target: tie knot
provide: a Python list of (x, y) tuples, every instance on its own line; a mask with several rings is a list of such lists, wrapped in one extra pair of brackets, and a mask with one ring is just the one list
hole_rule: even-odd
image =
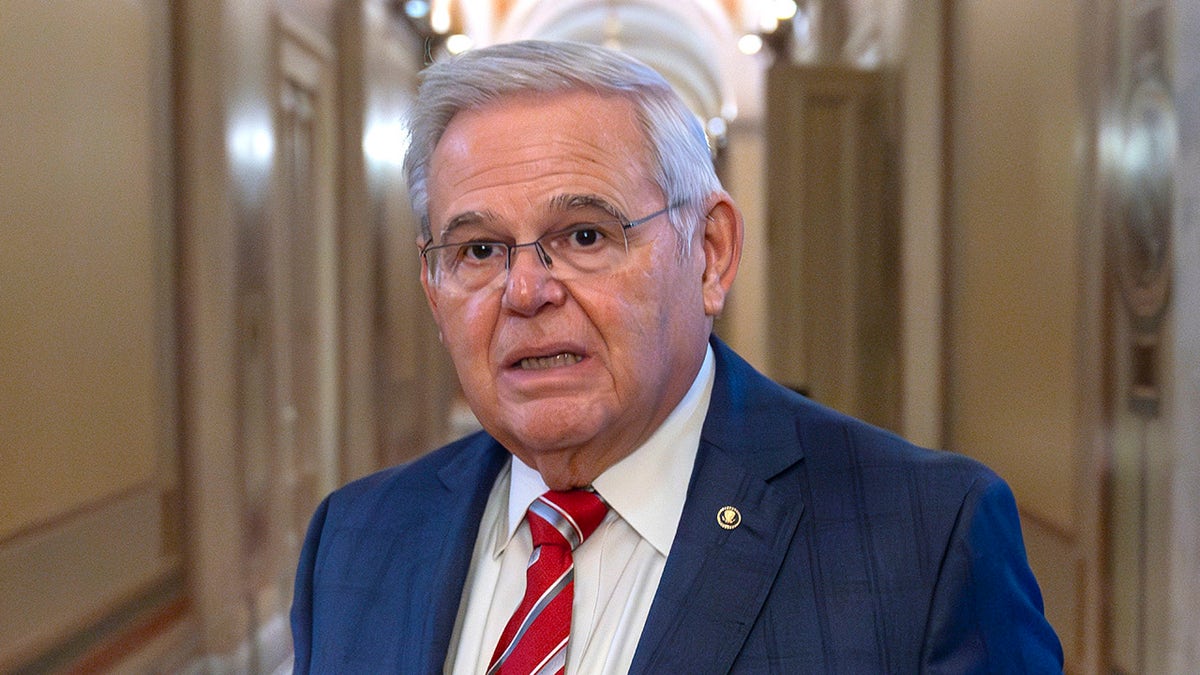
[(547, 491), (531, 504), (527, 514), (534, 547), (545, 545), (566, 546), (573, 550), (595, 531), (607, 512), (608, 506), (599, 495), (590, 490), (579, 489), (568, 491)]

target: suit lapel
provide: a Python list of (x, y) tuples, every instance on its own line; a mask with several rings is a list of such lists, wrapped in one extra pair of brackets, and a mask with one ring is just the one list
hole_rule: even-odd
[[(685, 506), (666, 566), (631, 668), (631, 672), (727, 672), (758, 615), (792, 541), (803, 510), (798, 481), (786, 478), (798, 469), (801, 454), (792, 416), (779, 414), (779, 406), (770, 404), (774, 393), (757, 373), (719, 342), (714, 342), (718, 371)], [(732, 530), (720, 526), (717, 514), (730, 505), (740, 514), (740, 522)]]
[(413, 584), (430, 592), (429, 603), (407, 608), (425, 619), (421, 638), (401, 647), (402, 653), (409, 653), (412, 658), (403, 659), (412, 665), (410, 672), (441, 672), (449, 647), (480, 523), (490, 490), (509, 455), (501, 446), (489, 437), (481, 434), (479, 442), (460, 453), (439, 471), (438, 475), (449, 494), (436, 508), (443, 512), (437, 521), (436, 531), (427, 532), (428, 541), (441, 543), (436, 559), (413, 569), (412, 574), (425, 580)]

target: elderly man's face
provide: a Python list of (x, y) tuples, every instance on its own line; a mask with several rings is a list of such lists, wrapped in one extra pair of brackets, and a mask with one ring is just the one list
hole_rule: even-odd
[[(507, 280), (475, 293), (452, 291), (423, 277), (430, 304), (470, 405), (486, 429), (525, 462), (538, 469), (552, 488), (584, 485), (643, 442), (679, 402), (698, 372), (713, 316), (720, 308), (729, 282), (713, 280), (707, 259), (712, 257), (702, 223), (687, 257), (679, 256), (680, 244), (665, 214), (628, 230), (628, 255), (610, 272), (562, 281), (543, 265), (532, 247), (515, 248)], [(548, 96), (514, 98), (455, 116), (435, 150), (429, 165), (429, 215), (434, 244), (443, 243), (448, 228), (467, 225), (472, 237), (522, 244), (575, 221), (611, 218), (598, 204), (606, 205), (631, 221), (667, 207), (664, 196), (648, 175), (648, 148), (629, 102), (580, 92)]]

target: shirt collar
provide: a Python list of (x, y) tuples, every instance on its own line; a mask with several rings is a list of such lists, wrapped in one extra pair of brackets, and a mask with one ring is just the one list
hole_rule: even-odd
[[(669, 553), (682, 512), (714, 381), (714, 354), (708, 345), (703, 363), (689, 390), (662, 424), (639, 448), (597, 477), (592, 485), (615, 512), (665, 557)], [(508, 529), (499, 533), (495, 554), (500, 554), (520, 525), (530, 504), (548, 489), (539, 473), (514, 456), (512, 460), (508, 498), (507, 518), (498, 523)]]

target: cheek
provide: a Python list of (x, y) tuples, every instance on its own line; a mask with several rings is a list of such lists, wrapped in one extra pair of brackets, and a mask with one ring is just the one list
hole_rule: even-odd
[(693, 314), (703, 314), (702, 286), (701, 282), (702, 268), (696, 268), (692, 260), (682, 261), (677, 258), (676, 251), (666, 253), (653, 273), (647, 273), (638, 281), (639, 297), (636, 301), (644, 307), (648, 308), (663, 329), (669, 331), (680, 327), (679, 322), (685, 320)]
[(584, 312), (611, 349), (636, 350), (631, 353), (617, 353), (612, 356), (617, 359), (634, 357), (638, 350), (654, 346), (646, 341), (652, 341), (658, 330), (666, 298), (662, 297), (661, 278), (650, 272), (639, 270), (612, 279), (591, 296), (591, 303), (576, 295)]
[(461, 370), (464, 364), (479, 364), (488, 358), (492, 332), (495, 323), (494, 310), (490, 314), (487, 306), (481, 303), (464, 302), (451, 307), (444, 305), (437, 325), (442, 335), (442, 341)]
[(643, 374), (666, 366), (668, 357), (677, 345), (672, 344), (676, 333), (692, 323), (687, 318), (694, 313), (703, 313), (698, 283), (688, 284), (683, 278), (684, 270), (679, 269), (677, 260), (667, 260), (665, 264), (673, 267), (659, 267), (649, 270), (642, 269), (621, 278), (589, 313), (609, 347), (616, 368), (637, 375), (639, 371)]

